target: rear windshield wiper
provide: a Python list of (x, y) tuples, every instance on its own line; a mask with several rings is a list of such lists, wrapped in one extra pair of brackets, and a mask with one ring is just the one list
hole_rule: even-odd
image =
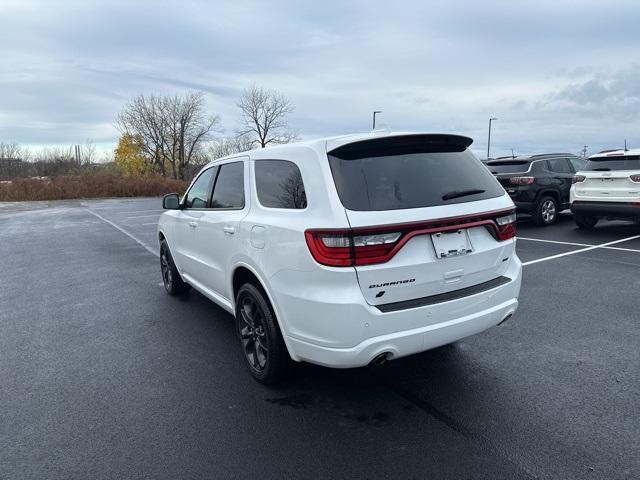
[(479, 189), (468, 189), (470, 190), (451, 191), (442, 196), (442, 200), (448, 200), (465, 196), (484, 193), (487, 190)]
[(605, 167), (598, 167), (600, 168), (594, 168), (590, 170), (592, 171), (609, 171), (612, 169)]

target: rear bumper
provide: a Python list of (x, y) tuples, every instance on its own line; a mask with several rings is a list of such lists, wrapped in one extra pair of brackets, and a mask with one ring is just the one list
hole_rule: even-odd
[[(386, 312), (366, 303), (355, 278), (345, 277), (345, 283), (338, 281), (324, 284), (322, 290), (292, 291), (290, 273), (282, 279), (282, 285), (289, 285), (287, 289), (280, 289), (278, 275), (272, 277), (273, 294), (286, 345), (293, 359), (336, 368), (348, 368), (368, 365), (378, 354), (387, 353), (393, 359), (425, 351), (481, 332), (498, 324), (516, 311), (521, 283), (521, 262), (514, 254), (504, 275), (508, 282), (499, 283), (496, 287), (453, 300), (411, 308)], [(298, 285), (304, 285), (304, 280), (298, 279)]]
[(636, 202), (614, 202), (592, 201), (574, 201), (571, 205), (571, 212), (579, 214), (590, 215), (600, 217), (625, 218), (640, 218), (640, 203)]
[[(298, 359), (334, 368), (345, 368), (358, 367), (367, 365), (380, 354), (387, 353), (389, 360), (429, 350), (481, 332), (500, 323), (514, 313), (519, 305), (515, 297), (507, 301), (471, 315), (406, 331), (370, 338), (351, 348), (331, 348), (307, 342), (294, 338), (288, 338), (288, 343), (293, 349)], [(428, 316), (430, 312), (418, 309), (410, 314)]]

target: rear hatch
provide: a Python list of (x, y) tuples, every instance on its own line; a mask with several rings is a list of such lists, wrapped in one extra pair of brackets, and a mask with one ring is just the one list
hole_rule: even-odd
[(486, 163), (486, 166), (508, 193), (513, 196), (517, 191), (517, 185), (511, 182), (511, 178), (515, 176), (519, 177), (527, 173), (530, 165), (530, 161), (514, 159), (512, 160), (491, 161)]
[[(514, 241), (504, 241), (515, 236), (513, 204), (505, 198), (504, 191), (484, 166), (467, 148), (471, 142), (469, 138), (450, 135), (412, 135), (372, 139), (341, 146), (328, 152), (334, 182), (352, 228), (356, 271), (362, 293), (369, 304), (376, 305), (406, 301), (448, 292), (494, 280), (502, 275), (513, 252)], [(496, 225), (496, 218), (503, 218), (503, 226)]]
[(637, 200), (640, 196), (640, 183), (638, 182), (640, 173), (640, 155), (626, 155), (617, 153), (590, 158), (583, 171), (579, 172), (576, 178), (584, 177), (575, 184), (575, 194), (579, 197), (588, 197), (593, 200), (613, 200), (624, 201)]

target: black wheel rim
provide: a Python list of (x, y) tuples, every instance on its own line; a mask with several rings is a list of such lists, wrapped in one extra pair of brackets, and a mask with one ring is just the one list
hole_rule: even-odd
[(167, 290), (171, 289), (172, 278), (172, 274), (171, 270), (168, 255), (165, 247), (161, 251), (160, 259), (161, 261), (161, 269), (163, 280), (164, 285)]
[(268, 342), (264, 324), (264, 313), (254, 299), (250, 297), (246, 297), (242, 299), (240, 308), (239, 329), (243, 350), (246, 358), (251, 368), (258, 372), (264, 371), (267, 362), (268, 352)]

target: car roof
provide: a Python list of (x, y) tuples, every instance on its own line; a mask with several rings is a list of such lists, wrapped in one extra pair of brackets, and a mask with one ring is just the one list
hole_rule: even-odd
[(431, 133), (427, 132), (400, 132), (382, 131), (379, 130), (370, 132), (326, 137), (265, 147), (264, 149), (257, 149), (241, 152), (217, 159), (208, 164), (216, 163), (224, 160), (236, 158), (242, 156), (256, 156), (256, 154), (263, 156), (269, 152), (283, 153), (288, 150), (292, 150), (300, 148), (309, 148), (318, 152), (326, 153), (344, 145), (355, 143), (360, 141), (387, 138), (405, 136), (415, 136), (444, 137), (453, 139), (463, 144), (467, 147), (472, 144), (473, 140), (469, 137), (455, 134)]
[(606, 150), (590, 156), (589, 159), (596, 158), (617, 157), (632, 156), (636, 156), (640, 155), (640, 149), (621, 149), (617, 150)]
[(487, 163), (490, 165), (508, 164), (512, 162), (521, 163), (529, 163), (538, 160), (550, 159), (557, 158), (578, 157), (574, 154), (568, 153), (548, 153), (546, 154), (538, 154), (530, 155), (514, 156), (516, 157), (509, 156), (501, 157), (494, 159), (488, 161)]

